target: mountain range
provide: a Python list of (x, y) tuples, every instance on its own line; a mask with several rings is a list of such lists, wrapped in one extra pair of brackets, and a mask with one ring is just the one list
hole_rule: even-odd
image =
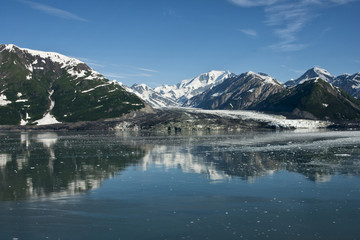
[(356, 119), (360, 119), (360, 102), (356, 99), (352, 97), (340, 88), (334, 86), (321, 78), (317, 77), (306, 80), (293, 87), (284, 89), (284, 90), (270, 96), (260, 103), (249, 109), (283, 114), (290, 117), (297, 118), (318, 119), (336, 121), (344, 121)]
[[(171, 87), (166, 85), (153, 89), (141, 83), (141, 89), (139, 92), (139, 85), (132, 86), (130, 90), (135, 92), (142, 98), (154, 107), (175, 106), (192, 107), (204, 109), (252, 110), (257, 110), (274, 113), (279, 113), (291, 117), (343, 121), (341, 120), (346, 120), (359, 119), (360, 117), (357, 98), (360, 98), (360, 72), (352, 75), (346, 74), (335, 77), (326, 70), (318, 67), (315, 67), (308, 70), (298, 78), (289, 81), (284, 84), (278, 81), (274, 78), (264, 73), (255, 73), (251, 71), (238, 75), (229, 72), (213, 71), (193, 79), (201, 79), (202, 87), (202, 92), (185, 97), (179, 97), (175, 94), (171, 95), (171, 101), (168, 94), (174, 92), (172, 88), (179, 92), (184, 91), (183, 86), (187, 86), (183, 82), (192, 82), (187, 80), (178, 84)], [(209, 77), (215, 73), (219, 73), (217, 75), (226, 77), (214, 78), (220, 80), (213, 81), (206, 87)], [(168, 100), (169, 105), (164, 100), (162, 105), (157, 103), (163, 98)], [(143, 89), (147, 89), (147, 93), (152, 93), (145, 96)], [(166, 91), (156, 91), (156, 89), (166, 89)]]
[(220, 84), (226, 79), (236, 76), (235, 74), (228, 71), (210, 71), (210, 72), (202, 74), (194, 78), (184, 80), (177, 84), (170, 86), (166, 84), (153, 89), (145, 84), (135, 84), (130, 87), (124, 86), (127, 90), (134, 93), (145, 101), (153, 107), (177, 107), (185, 105), (190, 99), (200, 94), (216, 85)]
[(278, 113), (292, 117), (342, 121), (360, 119), (360, 111), (359, 102), (356, 98), (360, 98), (360, 72), (352, 75), (344, 74), (336, 77), (330, 74), (327, 70), (316, 67), (310, 69), (297, 79), (291, 80), (284, 84), (264, 73), (255, 73), (251, 71), (237, 75), (228, 71), (211, 71), (190, 79), (184, 80), (172, 86), (163, 85), (153, 89), (145, 84), (135, 84), (129, 87), (115, 81), (110, 81), (80, 61), (57, 53), (37, 51), (18, 47), (12, 44), (0, 45), (0, 125), (43, 125), (64, 122), (95, 121), (103, 119), (118, 118), (127, 113), (139, 110), (146, 111), (153, 111), (150, 106), (155, 108), (182, 107), (209, 109), (244, 110), (257, 110), (274, 113)]

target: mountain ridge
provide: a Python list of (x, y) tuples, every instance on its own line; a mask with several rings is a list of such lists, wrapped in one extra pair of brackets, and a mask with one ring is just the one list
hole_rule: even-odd
[(62, 122), (91, 121), (100, 119), (118, 117), (133, 110), (138, 110), (147, 106), (142, 100), (134, 95), (129, 93), (116, 82), (111, 82), (100, 74), (89, 67), (81, 61), (58, 53), (38, 51), (24, 48), (20, 48), (12, 44), (7, 45), (0, 45), (0, 124), (20, 124), (24, 125), (29, 124), (52, 124)]
[(352, 97), (340, 88), (334, 86), (330, 83), (318, 77), (316, 77), (303, 82), (291, 88), (288, 88), (280, 92), (269, 97), (250, 109), (254, 110), (263, 111), (283, 114), (292, 117), (299, 118), (316, 119), (338, 121), (345, 121), (357, 119), (360, 119), (360, 102), (356, 99)]

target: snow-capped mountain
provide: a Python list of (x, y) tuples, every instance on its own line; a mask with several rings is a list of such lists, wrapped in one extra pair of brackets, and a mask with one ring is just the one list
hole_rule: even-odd
[(135, 94), (146, 102), (151, 106), (157, 108), (157, 107), (178, 106), (178, 105), (174, 100), (163, 95), (155, 91), (150, 87), (145, 84), (135, 84), (130, 87), (125, 87), (128, 91), (133, 93)]
[(317, 77), (322, 79), (323, 80), (331, 83), (335, 78), (334, 76), (330, 74), (327, 70), (318, 67), (314, 67), (305, 72), (303, 75), (296, 79), (290, 80), (285, 83), (285, 85), (289, 87), (304, 83), (304, 82)]
[(292, 87), (298, 85), (315, 78), (319, 78), (337, 87), (339, 87), (351, 95), (356, 98), (360, 98), (360, 72), (352, 75), (348, 74), (344, 74), (336, 77), (329, 73), (327, 70), (316, 67), (312, 68), (307, 71), (300, 77), (294, 80), (290, 80), (284, 84), (288, 87)]
[(210, 109), (246, 109), (259, 102), (264, 100), (270, 95), (274, 94), (286, 88), (284, 85), (268, 75), (263, 73), (256, 73), (249, 71), (238, 76), (234, 76), (226, 79), (221, 83), (206, 91), (190, 99), (185, 105), (186, 106)]
[(177, 84), (172, 86), (165, 85), (158, 87), (154, 89), (156, 92), (160, 93), (169, 98), (174, 100), (180, 105), (184, 104), (187, 100), (199, 94), (200, 94), (216, 85), (220, 84), (227, 78), (235, 76), (236, 75), (228, 71), (210, 71), (210, 72), (202, 74), (192, 79), (184, 80)]
[(166, 84), (153, 89), (148, 86), (144, 84), (137, 85), (137, 84), (130, 87), (136, 95), (140, 97), (153, 107), (162, 107), (181, 106), (191, 98), (199, 94), (200, 94), (218, 84), (230, 77), (237, 76), (229, 71), (210, 71), (210, 72), (202, 74), (194, 78), (181, 81), (180, 83), (171, 86)]
[(118, 117), (133, 110), (142, 108), (146, 105), (143, 101), (134, 95), (127, 92), (119, 85), (106, 79), (100, 74), (89, 67), (84, 62), (56, 53), (39, 51), (18, 47), (9, 43), (8, 45), (0, 45), (0, 124), (15, 125), (38, 124), (38, 125), (62, 122), (89, 121), (107, 118)]
[(332, 83), (334, 85), (341, 88), (342, 89), (348, 93), (356, 98), (360, 99), (360, 72), (357, 73), (352, 75), (348, 74), (344, 74), (337, 77), (336, 77)]

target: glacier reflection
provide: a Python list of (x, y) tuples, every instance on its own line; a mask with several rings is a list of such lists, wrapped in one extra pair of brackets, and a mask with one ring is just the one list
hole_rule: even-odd
[(302, 174), (309, 180), (317, 182), (326, 182), (331, 181), (331, 176), (336, 174), (353, 175), (360, 176), (360, 151), (358, 147), (360, 143), (360, 132), (298, 132), (265, 133), (246, 134), (238, 136), (201, 137), (197, 138), (192, 137), (163, 139), (159, 138), (150, 140), (153, 144), (149, 144), (145, 156), (142, 161), (142, 168), (146, 171), (152, 165), (164, 167), (164, 169), (177, 168), (184, 172), (204, 174), (211, 180), (217, 181), (230, 180), (236, 176), (250, 183), (254, 182), (257, 178), (272, 175), (279, 171), (287, 171)]

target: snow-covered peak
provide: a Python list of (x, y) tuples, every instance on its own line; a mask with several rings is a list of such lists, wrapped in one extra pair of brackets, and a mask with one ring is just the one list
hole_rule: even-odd
[(131, 86), (131, 88), (136, 90), (139, 91), (152, 91), (152, 88), (143, 83), (141, 84), (135, 84)]
[(43, 70), (48, 61), (59, 64), (61, 68), (65, 69), (70, 75), (76, 78), (84, 78), (88, 80), (101, 79), (105, 79), (102, 75), (89, 67), (83, 62), (75, 58), (68, 57), (64, 55), (54, 52), (48, 52), (29, 49), (25, 48), (21, 48), (13, 44), (8, 44), (6, 45), (0, 45), (1, 52), (6, 50), (10, 52), (21, 52), (24, 54), (34, 56), (35, 60), (26, 64), (26, 68), (31, 72), (28, 78), (31, 79), (31, 75), (34, 70)]
[(154, 91), (168, 98), (173, 99), (176, 103), (182, 104), (194, 96), (199, 94), (216, 85), (224, 81), (224, 79), (235, 76), (236, 75), (228, 71), (217, 71), (213, 70), (206, 73), (201, 74), (195, 78), (189, 79), (184, 80), (177, 84), (171, 86), (167, 85), (163, 85), (154, 89)]
[(326, 70), (318, 67), (314, 67), (312, 70), (317, 74), (318, 74), (318, 77), (322, 78), (324, 80), (329, 80), (334, 78), (335, 77)]
[(205, 85), (211, 84), (215, 84), (216, 82), (224, 80), (226, 78), (230, 77), (235, 74), (233, 74), (228, 71), (218, 71), (212, 70), (212, 71), (205, 73), (201, 74), (198, 76), (192, 79), (184, 80), (179, 84), (178, 88), (189, 88), (196, 89), (204, 86)]
[(64, 55), (54, 52), (47, 52), (43, 51), (33, 50), (30, 49), (17, 47), (16, 45), (12, 44), (7, 44), (3, 50), (16, 51), (16, 49), (18, 49), (34, 56), (38, 56), (44, 59), (50, 58), (49, 59), (52, 61), (60, 64), (64, 66), (64, 65), (71, 66), (75, 66), (82, 63), (83, 64), (85, 63), (77, 59), (68, 57)]
[(261, 73), (256, 73), (252, 71), (249, 71), (244, 74), (247, 76), (252, 76), (254, 78), (258, 78), (263, 80), (265, 84), (281, 85), (283, 84), (279, 82), (274, 78), (272, 77), (267, 74), (263, 73), (259, 72)]
[(304, 82), (318, 77), (327, 82), (331, 83), (335, 78), (335, 77), (326, 70), (318, 67), (313, 67), (305, 72), (302, 76), (295, 80), (289, 81), (284, 84), (288, 86), (293, 86), (304, 83)]
[(246, 72), (245, 74), (249, 76), (252, 75), (258, 75), (256, 73), (250, 70), (251, 71)]

